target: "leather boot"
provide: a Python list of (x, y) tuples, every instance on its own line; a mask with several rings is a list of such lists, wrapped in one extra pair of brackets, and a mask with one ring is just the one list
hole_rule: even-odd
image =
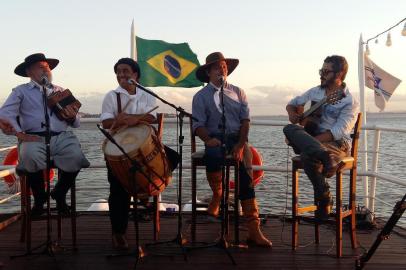
[(262, 233), (260, 229), (260, 223), (258, 206), (255, 198), (251, 198), (253, 199), (242, 200), (241, 203), (244, 216), (248, 220), (246, 225), (248, 230), (248, 234), (247, 241), (249, 243), (253, 243), (258, 246), (265, 247), (272, 247), (271, 241), (266, 238)]
[(323, 222), (327, 221), (332, 210), (333, 205), (333, 201), (331, 193), (327, 190), (320, 198), (316, 198), (316, 201), (317, 209), (315, 212), (316, 221), (319, 222)]
[(222, 185), (221, 181), (222, 179), (222, 175), (221, 171), (217, 172), (206, 172), (207, 177), (208, 181), (213, 193), (212, 198), (208, 206), (208, 214), (212, 216), (218, 216), (220, 207), (222, 192)]

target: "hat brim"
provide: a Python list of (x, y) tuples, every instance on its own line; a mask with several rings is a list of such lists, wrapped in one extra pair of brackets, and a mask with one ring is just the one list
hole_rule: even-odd
[[(207, 69), (214, 63), (221, 61), (223, 60), (219, 60), (217, 61), (212, 61), (214, 62), (207, 63), (199, 67), (196, 71), (196, 76), (201, 82), (205, 82), (207, 83), (209, 82), (209, 78), (207, 73)], [(226, 61), (228, 72), (227, 76), (231, 74), (239, 64), (239, 60), (238, 59), (226, 58), (227, 59), (223, 59)]]
[[(14, 73), (20, 76), (24, 77), (28, 77), (27, 72), (26, 74), (26, 69), (34, 63), (28, 64), (25, 62), (24, 62), (20, 64), (15, 68)], [(58, 59), (48, 58), (47, 59), (43, 60), (47, 62), (51, 70), (52, 70), (59, 64), (59, 60)]]

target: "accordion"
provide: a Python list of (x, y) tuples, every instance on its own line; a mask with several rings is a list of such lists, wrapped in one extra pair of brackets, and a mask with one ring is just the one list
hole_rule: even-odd
[(67, 90), (59, 91), (55, 91), (48, 96), (47, 102), (48, 106), (57, 116), (60, 120), (70, 120), (65, 117), (64, 118), (63, 112), (67, 110), (70, 108), (74, 110), (76, 112), (78, 112), (80, 107), (81, 107), (81, 103), (74, 97), (69, 89), (65, 89)]

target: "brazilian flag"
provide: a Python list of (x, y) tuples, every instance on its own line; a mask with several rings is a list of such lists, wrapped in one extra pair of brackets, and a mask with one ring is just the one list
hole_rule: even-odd
[(187, 43), (173, 44), (158, 40), (147, 40), (136, 36), (137, 60), (141, 70), (141, 74), (140, 83), (145, 86), (149, 87), (158, 86), (183, 87), (196, 87), (204, 84), (195, 77), (195, 71), (200, 65), (196, 55), (192, 51)]

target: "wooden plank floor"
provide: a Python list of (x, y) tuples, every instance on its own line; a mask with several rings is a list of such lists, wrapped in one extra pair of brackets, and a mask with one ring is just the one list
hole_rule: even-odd
[[(348, 233), (344, 233), (344, 257), (340, 259), (335, 259), (334, 226), (324, 224), (321, 228), (321, 244), (316, 246), (313, 242), (313, 226), (303, 221), (299, 228), (301, 247), (296, 251), (292, 251), (290, 245), (290, 223), (283, 223), (279, 217), (269, 217), (263, 227), (263, 231), (273, 241), (273, 249), (267, 249), (256, 247), (245, 249), (230, 248), (229, 251), (236, 261), (238, 266), (233, 266), (224, 251), (218, 248), (210, 248), (187, 251), (186, 262), (178, 247), (155, 247), (147, 249), (147, 252), (164, 252), (175, 253), (170, 256), (147, 255), (139, 263), (137, 269), (191, 269), (195, 270), (206, 269), (313, 269), (354, 269), (355, 257), (374, 241), (378, 230), (366, 232), (361, 230), (358, 234), (361, 248), (355, 250), (351, 250)], [(10, 260), (9, 256), (24, 253), (26, 244), (19, 242), (21, 222), (14, 223), (0, 232), (0, 260), (4, 265), (1, 270), (10, 269), (16, 270), (21, 269), (84, 269), (88, 270), (93, 269), (101, 270), (106, 269), (133, 269), (135, 260), (133, 256), (113, 258), (106, 258), (107, 254), (112, 254), (111, 243), (111, 232), (109, 218), (106, 213), (80, 213), (78, 220), (78, 248), (76, 252), (70, 250), (56, 251), (54, 258), (47, 255), (38, 255)], [(390, 239), (382, 243), (375, 255), (368, 263), (364, 269), (406, 269), (406, 235), (404, 231), (392, 235)], [(206, 217), (201, 217), (197, 228), (198, 234), (198, 241), (213, 241), (218, 234), (220, 223), (207, 222)], [(177, 217), (164, 215), (161, 219), (161, 229), (160, 240), (171, 240), (176, 236), (177, 224)], [(33, 226), (33, 246), (43, 243), (46, 238), (46, 221), (34, 221)], [(152, 222), (142, 222), (140, 226), (140, 240), (142, 244), (152, 243)], [(63, 245), (68, 249), (71, 242), (69, 219), (65, 219), (63, 229)], [(190, 226), (189, 222), (190, 216), (184, 215), (183, 235), (189, 239)], [(129, 242), (131, 247), (135, 247), (135, 236), (133, 227), (131, 222), (128, 231)], [(241, 239), (245, 239), (246, 232), (241, 228)], [(53, 231), (56, 232), (56, 226), (53, 222)], [(54, 234), (51, 239), (57, 239)]]

